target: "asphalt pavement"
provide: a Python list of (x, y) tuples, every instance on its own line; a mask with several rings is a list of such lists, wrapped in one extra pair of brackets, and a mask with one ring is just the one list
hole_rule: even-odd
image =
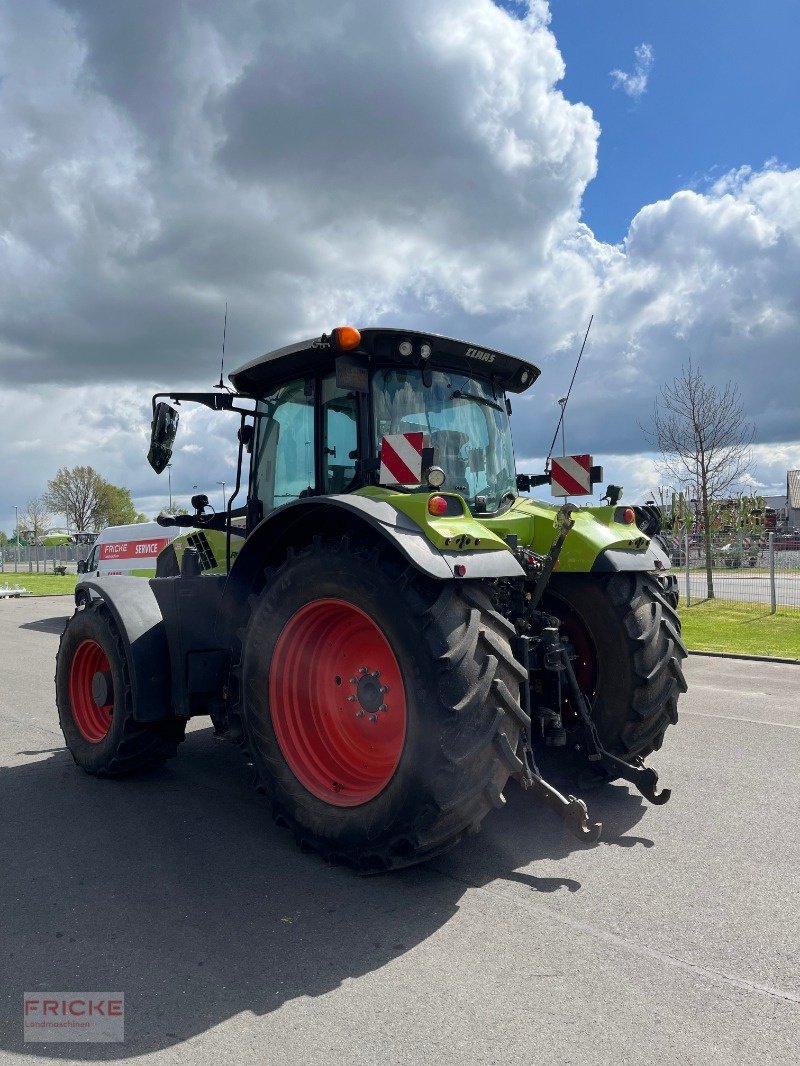
[[(0, 1061), (323, 1064), (542, 1063), (797, 1064), (800, 1024), (800, 840), (797, 779), (800, 768), (800, 666), (694, 657), (687, 664), (689, 691), (681, 703), (681, 720), (653, 762), (673, 797), (656, 809), (623, 784), (583, 794), (605, 830), (600, 844), (587, 848), (569, 836), (554, 816), (509, 784), (506, 808), (489, 816), (480, 835), (429, 865), (366, 880), (298, 850), (286, 832), (274, 826), (236, 751), (197, 720), (177, 758), (160, 771), (128, 781), (97, 781), (77, 769), (63, 746), (53, 696), (54, 655), (71, 601), (63, 598), (0, 601)], [(124, 991), (125, 1042), (115, 1044), (22, 1044), (22, 992)]]

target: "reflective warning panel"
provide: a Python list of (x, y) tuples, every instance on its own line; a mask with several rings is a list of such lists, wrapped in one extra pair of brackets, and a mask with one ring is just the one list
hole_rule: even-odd
[(564, 456), (551, 459), (551, 487), (552, 495), (559, 496), (592, 495), (592, 479), (591, 475), (592, 457), (586, 453), (580, 455)]
[(423, 432), (411, 432), (404, 434), (391, 434), (382, 436), (380, 452), (381, 458), (379, 481), (383, 485), (417, 485), (421, 483), (422, 471)]

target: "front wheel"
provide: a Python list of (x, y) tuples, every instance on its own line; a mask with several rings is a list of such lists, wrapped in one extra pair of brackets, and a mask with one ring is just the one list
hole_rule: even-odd
[(155, 767), (176, 754), (177, 745), (184, 739), (186, 720), (176, 719), (154, 723), (141, 723), (134, 720), (131, 682), (122, 639), (107, 607), (100, 600), (86, 604), (70, 618), (62, 635), (56, 662), (56, 697), (60, 724), (68, 747), (76, 763), (89, 773), (101, 776), (120, 776)]
[[(643, 572), (622, 572), (610, 576), (580, 575), (554, 575), (542, 606), (560, 619), (562, 632), (577, 653), (574, 666), (580, 687), (590, 700), (592, 716), (604, 748), (625, 759), (643, 757), (661, 747), (667, 728), (678, 720), (678, 696), (687, 689), (682, 666), (687, 652), (682, 640), (679, 618), (658, 578)], [(570, 747), (582, 746), (581, 730), (567, 700), (564, 709)]]
[(277, 819), (291, 827), (300, 843), (364, 870), (386, 869), (422, 861), (451, 847), (480, 823), (490, 807), (503, 805), (502, 790), (511, 772), (522, 769), (515, 753), (521, 725), (528, 721), (519, 701), (519, 685), (525, 674), (510, 652), (511, 626), (492, 610), (489, 599), (479, 586), (428, 581), (388, 552), (352, 549), (346, 539), (336, 543), (319, 542), (288, 558), (256, 598), (244, 642), (239, 715), (260, 788), (270, 797)]

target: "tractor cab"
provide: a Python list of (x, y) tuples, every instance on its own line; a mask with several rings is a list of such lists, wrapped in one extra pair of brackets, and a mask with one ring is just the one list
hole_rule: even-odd
[(372, 485), (383, 485), (402, 492), (429, 492), (439, 489), (462, 496), (473, 514), (495, 514), (516, 497), (516, 479), (506, 391), (521, 392), (532, 384), (540, 373), (534, 365), (496, 351), (476, 348), (450, 338), (393, 329), (357, 330), (345, 326), (327, 335), (266, 354), (230, 375), (239, 394), (255, 398), (255, 436), (250, 485), (251, 521), (256, 523), (276, 507), (309, 496), (342, 494)]
[[(508, 392), (521, 393), (539, 377), (539, 368), (514, 356), (443, 337), (404, 330), (339, 328), (327, 335), (290, 345), (256, 358), (229, 376), (236, 392), (168, 393), (173, 402), (195, 401), (217, 410), (235, 410), (242, 419), (237, 487), (230, 500), (228, 519), (243, 518), (248, 534), (276, 508), (312, 497), (335, 496), (378, 485), (402, 493), (442, 492), (461, 496), (472, 514), (490, 517), (504, 511), (517, 495)], [(148, 459), (158, 473), (167, 466), (177, 429), (178, 411), (154, 397), (153, 435)], [(240, 489), (243, 449), (252, 455), (246, 506), (232, 507)]]

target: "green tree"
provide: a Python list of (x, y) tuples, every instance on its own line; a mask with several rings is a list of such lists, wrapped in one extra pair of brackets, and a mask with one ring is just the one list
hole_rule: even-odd
[(103, 525), (121, 525), (141, 523), (147, 520), (146, 516), (136, 510), (129, 489), (105, 483), (104, 498), (102, 503)]
[(61, 468), (53, 479), (49, 481), (45, 497), (50, 508), (66, 517), (69, 525), (77, 531), (97, 531), (104, 523), (104, 511), (107, 501), (107, 491), (108, 483), (91, 466), (78, 466), (71, 468)]
[(137, 512), (128, 489), (112, 485), (90, 466), (77, 466), (73, 468), (61, 468), (53, 479), (49, 481), (45, 499), (52, 511), (65, 515), (69, 524), (77, 531), (97, 531), (108, 525), (133, 524), (147, 520), (145, 516)]

